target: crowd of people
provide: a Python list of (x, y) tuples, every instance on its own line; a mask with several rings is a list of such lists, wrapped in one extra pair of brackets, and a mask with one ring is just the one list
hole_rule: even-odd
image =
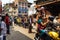
[[(52, 40), (48, 38), (46, 38), (47, 36), (48, 35), (44, 34), (46, 32), (42, 32), (43, 30), (47, 31), (45, 30), (49, 31), (53, 31), (58, 32), (60, 38), (60, 17), (59, 16), (57, 17), (51, 15), (47, 17), (43, 17), (39, 12), (40, 15), (38, 16), (37, 25), (37, 30), (36, 37), (39, 38), (37, 37), (43, 38), (40, 40), (49, 40), (47, 39)], [(40, 34), (40, 35), (37, 34), (41, 33)], [(52, 37), (54, 37), (53, 35)], [(45, 35), (42, 35), (43, 34)]]
[[(60, 39), (60, 14), (56, 15), (58, 16), (52, 15), (52, 13), (49, 13), (46, 9), (45, 11), (44, 7), (41, 7), (42, 8), (40, 9), (39, 9), (40, 7), (38, 8), (39, 10), (37, 10), (37, 13), (35, 15), (31, 15), (29, 18), (29, 31), (27, 32), (32, 33), (33, 26), (34, 27), (35, 27), (37, 31), (36, 35), (35, 36), (35, 40), (38, 40), (36, 39), (41, 40), (49, 40), (47, 39), (52, 40), (60, 40), (59, 37)], [(34, 24), (36, 26), (31, 25)], [(46, 33), (46, 31), (47, 31), (47, 32)], [(52, 35), (53, 35), (53, 36), (52, 37)]]
[[(48, 13), (46, 13), (44, 11), (42, 12), (41, 11), (37, 11), (37, 13), (36, 14), (30, 15), (29, 17), (27, 17), (26, 16), (22, 18), (21, 21), (20, 21), (21, 23), (19, 23), (19, 25), (22, 23), (22, 25), (24, 28), (27, 28), (28, 27), (29, 30), (28, 30), (28, 33), (33, 33), (32, 29), (35, 28), (35, 30), (38, 30), (36, 31), (37, 32), (35, 36), (35, 38), (36, 38), (40, 40), (39, 37), (41, 38), (41, 40), (48, 40), (48, 39), (51, 40), (50, 36), (48, 36), (48, 34), (45, 34), (46, 31), (48, 31), (49, 35), (53, 35), (54, 34), (55, 36), (59, 37), (60, 38), (60, 15), (58, 14), (58, 16), (54, 16), (55, 15), (49, 14), (49, 12)], [(50, 33), (49, 32), (52, 32), (53, 34)], [(56, 35), (57, 33), (59, 36)], [(52, 38), (54, 37), (54, 36), (52, 36)], [(44, 8), (42, 7), (43, 10)], [(55, 35), (54, 33), (56, 33)], [(42, 34), (44, 34), (43, 36)], [(53, 32), (54, 32), (54, 33)], [(53, 39), (52, 39), (53, 40)], [(57, 39), (56, 39), (57, 40)]]
[(5, 16), (0, 15), (0, 40), (6, 40), (6, 34), (10, 34), (10, 19), (7, 13)]
[[(26, 18), (24, 17), (24, 19), (22, 20), (22, 22), (24, 26), (23, 27), (26, 28), (26, 23), (28, 24), (28, 28), (29, 30), (28, 30), (28, 33), (32, 33), (32, 30), (34, 27), (37, 28), (35, 30), (37, 30), (37, 32), (35, 36), (37, 38), (36, 40), (39, 39), (39, 40), (48, 40), (49, 39), (49, 40), (60, 40), (60, 39), (57, 38), (60, 38), (60, 15), (58, 14), (58, 16), (55, 16), (49, 13), (48, 11), (47, 13), (44, 12), (45, 11), (43, 7), (41, 8), (41, 10), (38, 11), (38, 9), (36, 14), (34, 14), (28, 17), (28, 18)], [(25, 19), (27, 19), (27, 23)], [(42, 39), (39, 39), (39, 37)], [(50, 36), (47, 35), (49, 34)], [(54, 34), (55, 32), (56, 34)], [(51, 36), (52, 34), (53, 36)], [(54, 39), (53, 37), (55, 37)], [(47, 31), (47, 34), (46, 31)], [(50, 33), (50, 32), (52, 32)], [(56, 35), (54, 36), (54, 35)], [(59, 35), (57, 36), (57, 35)], [(43, 35), (42, 35), (43, 34)], [(54, 34), (54, 35), (53, 35)], [(51, 36), (51, 37), (50, 37)], [(56, 36), (56, 37), (55, 36)], [(52, 37), (52, 38), (51, 38)], [(56, 39), (55, 39), (56, 38)]]
[[(34, 30), (38, 30), (36, 31), (35, 40), (36, 38), (40, 40), (40, 39), (43, 40), (49, 40), (47, 39), (51, 40), (50, 36), (47, 36), (49, 35), (45, 32), (48, 31), (52, 31), (58, 33), (59, 36), (58, 36), (60, 39), (60, 15), (56, 16), (52, 16), (51, 14), (45, 14), (45, 12), (37, 11), (37, 13), (28, 17), (24, 16), (24, 17), (20, 19), (19, 15), (17, 18), (17, 20), (15, 18), (13, 18), (14, 23), (19, 25), (20, 27), (21, 25), (20, 26), (21, 23), (24, 28), (28, 28), (28, 30), (29, 28), (28, 33), (32, 33), (32, 31), (33, 27), (37, 28)], [(10, 18), (7, 13), (5, 16), (0, 15), (0, 39), (2, 40), (6, 40), (6, 34), (10, 34)], [(42, 9), (44, 9), (43, 6)], [(17, 22), (15, 21), (19, 21)], [(56, 34), (55, 36), (57, 36)], [(53, 35), (52, 37), (54, 37)]]

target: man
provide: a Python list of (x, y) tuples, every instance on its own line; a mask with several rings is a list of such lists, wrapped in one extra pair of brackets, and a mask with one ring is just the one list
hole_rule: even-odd
[(29, 33), (32, 33), (32, 25), (33, 21), (32, 16), (30, 16), (29, 21)]
[(10, 34), (10, 22), (8, 14), (6, 14), (5, 19), (5, 21), (7, 29), (7, 34)]

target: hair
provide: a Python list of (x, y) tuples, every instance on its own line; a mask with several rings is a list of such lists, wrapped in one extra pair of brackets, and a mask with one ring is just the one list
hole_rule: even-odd
[(53, 21), (55, 19), (52, 17), (47, 18), (51, 21)]
[(40, 19), (42, 19), (42, 16), (37, 17)]
[(5, 15), (8, 16), (8, 14)]
[(6, 19), (2, 17), (1, 21), (4, 21)]

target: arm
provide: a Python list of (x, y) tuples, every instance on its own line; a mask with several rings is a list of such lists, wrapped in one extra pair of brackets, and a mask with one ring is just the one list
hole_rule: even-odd
[(56, 30), (60, 30), (60, 27), (58, 25), (56, 29)]
[(47, 24), (48, 22), (43, 23), (42, 21), (41, 23), (43, 26)]
[(43, 23), (42, 21), (41, 23), (43, 26), (47, 24), (49, 21), (50, 20), (47, 20)]

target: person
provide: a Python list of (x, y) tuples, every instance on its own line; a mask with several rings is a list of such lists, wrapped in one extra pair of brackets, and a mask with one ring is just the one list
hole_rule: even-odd
[[(35, 36), (38, 38), (43, 39), (47, 38), (44, 36), (46, 36), (45, 32), (44, 28), (45, 29), (48, 22), (50, 22), (46, 19), (48, 18), (45, 18), (41, 16), (40, 16), (37, 22), (38, 26), (37, 28), (37, 32)], [(37, 37), (37, 35), (38, 35), (38, 36)]]
[(57, 23), (58, 21), (56, 29), (57, 30), (59, 34), (59, 39), (60, 37), (60, 18), (58, 16)]
[(1, 34), (1, 30), (2, 32), (1, 25), (1, 14), (0, 17), (0, 36)]
[(23, 28), (25, 27), (24, 18), (23, 16), (22, 20), (22, 24)]
[(29, 33), (32, 33), (32, 23), (33, 21), (32, 16), (30, 16), (29, 21)]
[(27, 18), (26, 16), (24, 20), (25, 26), (26, 29), (27, 27)]
[(48, 22), (47, 18), (41, 17), (39, 17), (37, 24), (38, 22), (38, 29), (41, 30), (46, 28), (46, 25)]
[(0, 16), (0, 40), (3, 40), (2, 30), (1, 23), (1, 14)]
[(2, 32), (1, 33), (3, 36), (3, 40), (6, 40), (6, 30), (7, 32), (6, 23), (5, 24), (4, 19), (2, 17), (1, 24)]
[[(57, 30), (55, 28), (56, 26), (53, 22), (54, 18), (53, 17), (49, 17), (48, 19), (49, 21), (46, 26), (46, 29), (50, 31), (51, 29), (51, 31)], [(55, 30), (53, 30), (53, 29), (54, 29)]]
[(7, 34), (10, 34), (10, 22), (8, 14), (6, 14), (5, 19), (5, 21), (7, 29)]

